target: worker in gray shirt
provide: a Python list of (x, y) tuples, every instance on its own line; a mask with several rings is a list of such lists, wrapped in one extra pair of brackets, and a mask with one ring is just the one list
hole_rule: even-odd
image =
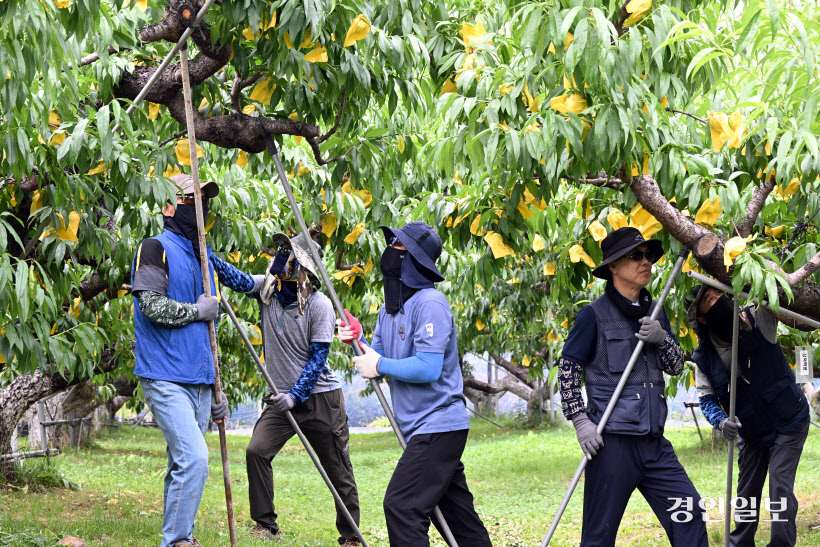
[[(216, 258), (212, 261), (223, 285), (255, 297), (259, 300), (266, 368), (280, 394), (264, 397), (266, 407), (256, 424), (246, 454), (251, 518), (257, 523), (251, 535), (264, 539), (279, 541), (280, 533), (273, 501), (274, 495), (271, 461), (295, 433), (284, 413), (289, 410), (312, 446), (349, 512), (358, 524), (360, 511), (357, 489), (349, 456), (349, 428), (340, 381), (327, 364), (328, 353), (335, 331), (335, 314), (329, 298), (318, 290), (320, 284), (314, 263), (309, 254), (307, 244), (313, 244), (321, 254), (318, 244), (303, 235), (290, 239), (284, 234), (275, 234), (272, 239), (278, 251), (270, 261), (265, 275), (251, 276)], [(336, 526), (340, 535), (338, 543), (348, 547), (359, 546), (356, 532), (337, 508)]]
[(737, 352), (738, 379), (736, 390), (736, 416), (732, 420), (726, 413), (730, 406), (729, 389), (733, 331), (733, 303), (720, 291), (702, 284), (693, 288), (687, 309), (687, 317), (690, 327), (697, 330), (699, 344), (692, 357), (697, 366), (696, 378), (700, 407), (707, 420), (729, 440), (738, 439), (738, 486), (735, 519), (735, 528), (730, 535), (730, 546), (753, 547), (761, 508), (762, 490), (768, 473), (769, 481), (769, 499), (767, 507), (771, 514), (771, 546), (794, 546), (796, 542), (796, 519), (798, 502), (793, 492), (796, 472), (809, 427), (809, 410), (807, 401), (791, 370), (777, 339), (777, 319), (767, 310), (748, 307), (741, 310)]

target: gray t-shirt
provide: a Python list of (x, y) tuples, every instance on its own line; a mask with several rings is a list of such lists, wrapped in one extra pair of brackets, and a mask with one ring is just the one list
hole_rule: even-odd
[[(309, 358), (309, 347), (312, 342), (331, 343), (335, 332), (335, 313), (330, 299), (323, 293), (316, 291), (308, 299), (303, 317), (297, 317), (295, 307), (285, 310), (275, 297), (268, 305), (260, 302), (264, 347), (264, 357), (266, 368), (278, 390), (285, 393), (293, 387), (299, 378)], [(321, 393), (341, 388), (341, 383), (335, 373), (326, 366), (311, 393)], [(257, 296), (262, 284), (257, 281), (255, 289), (251, 294)]]

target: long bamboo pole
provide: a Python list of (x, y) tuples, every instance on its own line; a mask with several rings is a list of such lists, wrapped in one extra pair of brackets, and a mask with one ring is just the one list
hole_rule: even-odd
[[(607, 422), (640, 355), (645, 343), (639, 340), (616, 387), (597, 428), (599, 435), (603, 432)], [(555, 531), (586, 466), (588, 460), (584, 455), (574, 475), (565, 495), (542, 543), (542, 547), (547, 547)], [(685, 260), (689, 253), (689, 249), (685, 247), (681, 250), (678, 258), (658, 300), (650, 316), (651, 319), (656, 319), (663, 307), (664, 302), (670, 291)]]
[[(269, 133), (263, 132), (268, 150), (273, 160), (280, 181), (300, 230), (310, 242), (309, 232), (293, 193), (281, 163), (275, 143)], [(314, 245), (308, 245), (308, 250), (321, 276), (330, 298), (340, 318), (346, 318), (342, 304), (332, 284), (322, 261)], [(399, 428), (394, 416), (378, 383), (372, 378), (370, 383), (399, 441), (401, 448), (405, 450), (407, 443)], [(434, 515), (437, 520), (445, 538), (451, 547), (458, 547), (457, 543), (439, 508), (435, 507)], [(360, 347), (354, 343), (352, 347), (357, 357), (363, 353)]]
[[(209, 264), (205, 240), (204, 221), (202, 207), (202, 192), (199, 177), (197, 152), (189, 71), (187, 55), (187, 47), (183, 46), (180, 50), (180, 54), (182, 70), (183, 90), (190, 151), (190, 157), (194, 187), (194, 194), (201, 269), (202, 273), (204, 295), (208, 297), (212, 296), (211, 291)], [(231, 487), (230, 473), (224, 420), (220, 420), (217, 425), (219, 433), (224, 484), (231, 546), (236, 547), (237, 541)], [(214, 321), (208, 321), (208, 329), (215, 372), (215, 378), (213, 395), (215, 402), (219, 403), (223, 398), (218, 358), (218, 348)]]
[[(338, 507), (343, 513), (346, 519), (355, 531), (359, 540), (364, 547), (369, 547), (361, 532), (358, 525), (343, 502), (341, 497), (330, 479), (289, 409), (285, 414), (292, 428), (297, 435), (332, 494)], [(279, 392), (248, 337), (246, 332), (238, 320), (223, 292), (220, 296), (223, 308), (233, 322), (252, 358), (272, 393), (277, 396)]]

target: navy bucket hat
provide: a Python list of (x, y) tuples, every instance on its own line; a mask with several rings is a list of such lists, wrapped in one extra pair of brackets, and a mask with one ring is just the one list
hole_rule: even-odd
[(444, 278), (436, 266), (435, 263), (442, 253), (442, 243), (440, 238), (432, 227), (422, 221), (412, 221), (400, 229), (395, 229), (385, 226), (380, 226), (389, 244), (393, 237), (403, 244), (411, 256), (425, 272), (427, 278), (435, 282), (443, 281)]

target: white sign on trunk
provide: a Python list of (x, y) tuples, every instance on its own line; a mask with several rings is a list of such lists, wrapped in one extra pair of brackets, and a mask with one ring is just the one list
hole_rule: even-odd
[(795, 346), (796, 362), (796, 368), (795, 372), (796, 382), (800, 384), (805, 383), (813, 382), (813, 348), (810, 346)]

